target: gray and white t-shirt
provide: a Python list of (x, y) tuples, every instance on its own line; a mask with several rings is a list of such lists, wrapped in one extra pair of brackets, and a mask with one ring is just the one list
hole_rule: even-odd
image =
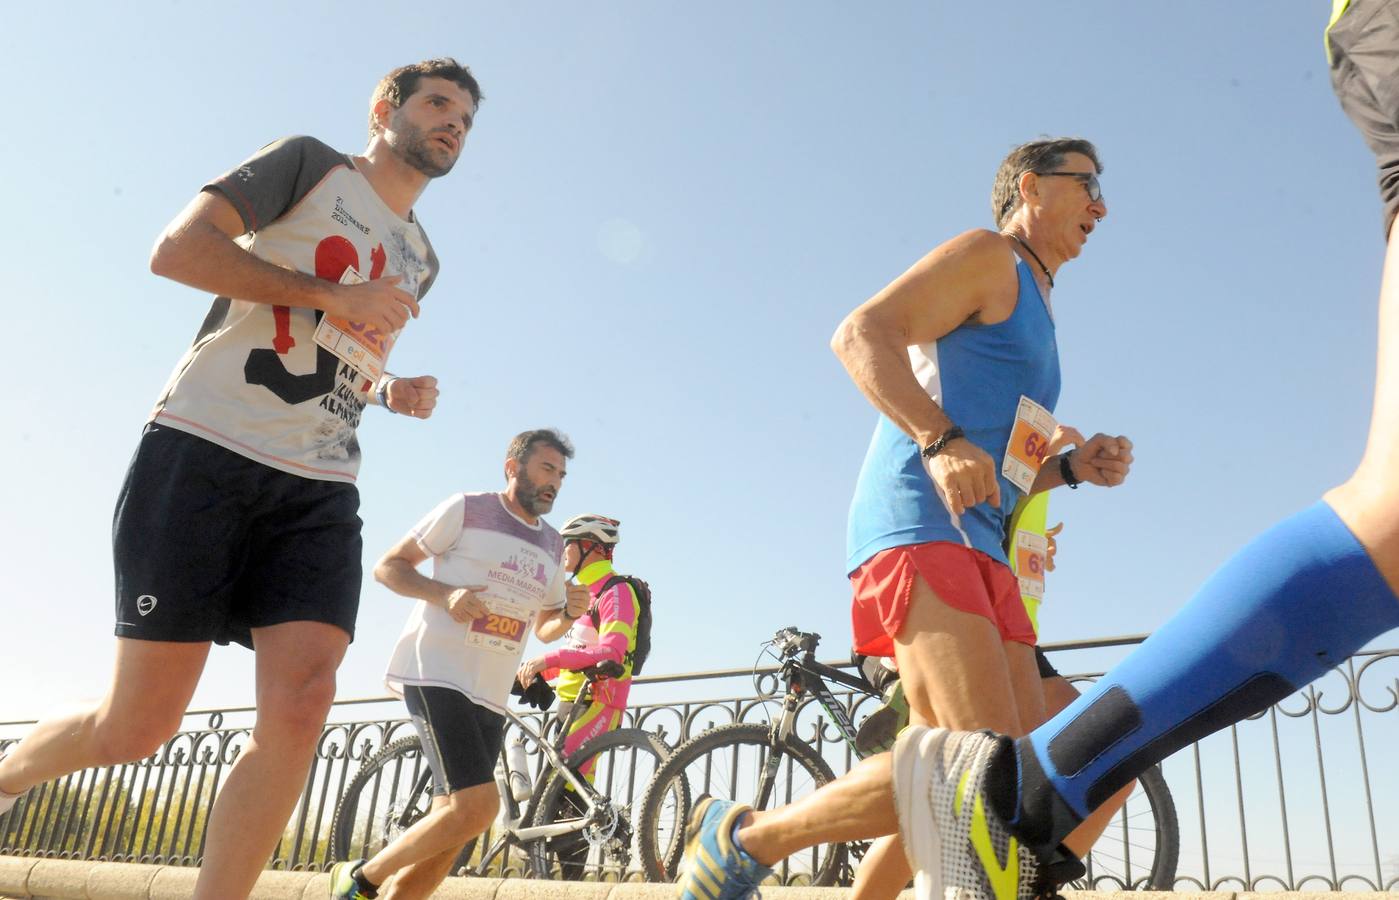
[[(315, 343), (313, 336), (323, 312), (308, 308), (277, 306), (218, 296), (195, 341), (174, 370), (152, 413), (152, 421), (196, 435), (271, 467), (309, 478), (353, 483), (361, 459), (355, 432), (373, 385), (367, 377)], [(241, 165), (203, 187), (226, 197), (238, 210), (248, 231), (236, 242), (263, 261), (339, 283), (349, 269), (365, 280), (400, 274), (400, 287), (421, 300), (436, 275), (439, 264), (417, 219), (403, 220), (387, 207), (349, 157), (310, 137), (290, 137), (267, 146)]]

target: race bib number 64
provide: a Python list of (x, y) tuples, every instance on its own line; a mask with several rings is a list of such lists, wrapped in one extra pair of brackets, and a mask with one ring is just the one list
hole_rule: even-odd
[(1016, 419), (1004, 456), (1002, 474), (1023, 493), (1029, 493), (1040, 468), (1048, 454), (1048, 447), (1057, 423), (1053, 415), (1041, 405), (1022, 395), (1017, 408)]

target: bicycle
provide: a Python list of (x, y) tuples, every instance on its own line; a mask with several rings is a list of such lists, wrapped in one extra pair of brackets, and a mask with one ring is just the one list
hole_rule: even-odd
[[(585, 875), (626, 877), (633, 855), (632, 800), (668, 755), (671, 748), (656, 735), (638, 728), (617, 728), (588, 741), (565, 760), (562, 747), (570, 726), (588, 706), (597, 680), (622, 674), (619, 664), (605, 663), (582, 670), (588, 682), (566, 714), (545, 718), (536, 730), (522, 717), (507, 709), (507, 736), (512, 726), (538, 749), (541, 759), (535, 775), (512, 771), (507, 742), (503, 742), (497, 780), (504, 820), (502, 831), (473, 866), (471, 859), (480, 838), (472, 838), (458, 855), (452, 871), (483, 877), (494, 860), (513, 845), (525, 850), (528, 876), (580, 880)], [(345, 789), (334, 813), (330, 847), (336, 859), (369, 858), (431, 810), (432, 776), (422, 752), (420, 740), (416, 735), (389, 742), (367, 761)], [(650, 832), (654, 843), (642, 842), (646, 854), (674, 866), (683, 850), (682, 833), (691, 802), (686, 783), (677, 782)], [(509, 781), (523, 774), (532, 787), (529, 796), (517, 802)], [(578, 773), (590, 760), (597, 762), (591, 781)]]
[[(862, 678), (815, 660), (820, 636), (788, 626), (763, 645), (763, 652), (775, 656), (781, 665), (780, 682), (786, 685), (780, 717), (770, 724), (738, 723), (716, 726), (679, 745), (656, 772), (643, 799), (636, 827), (644, 834), (661, 824), (665, 796), (679, 789), (741, 801), (761, 810), (789, 803), (835, 779), (835, 774), (815, 747), (793, 734), (799, 710), (814, 698), (856, 757), (856, 730), (850, 713), (861, 700), (855, 697), (848, 706), (838, 701), (827, 682), (833, 682), (861, 697), (879, 697), (878, 692)], [(1179, 851), (1179, 835), (1174, 804), (1158, 766), (1138, 778), (1138, 787), (1085, 859), (1087, 875), (1072, 886), (1082, 889), (1103, 889), (1104, 884), (1123, 889), (1171, 890)], [(845, 879), (847, 855), (860, 859), (868, 847), (867, 841), (812, 847), (782, 861), (773, 868), (780, 884), (804, 883), (821, 886)], [(677, 867), (671, 859), (646, 852), (650, 841), (641, 841), (641, 863), (648, 881), (673, 880)]]

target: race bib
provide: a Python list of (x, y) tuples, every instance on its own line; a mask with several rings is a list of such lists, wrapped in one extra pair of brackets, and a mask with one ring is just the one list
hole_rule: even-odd
[(471, 621), (466, 641), (467, 646), (507, 655), (518, 654), (526, 636), (529, 614), (523, 605), (491, 597), (483, 599), (488, 609), (488, 614)]
[[(315, 342), (358, 371), (376, 385), (384, 373), (388, 355), (401, 330), (386, 334), (377, 327), (326, 314), (321, 319), (314, 336)], [(346, 266), (339, 283), (346, 285), (360, 284), (365, 281), (353, 266)]]
[(1021, 531), (1016, 534), (1014, 569), (1018, 579), (1020, 591), (1023, 596), (1039, 601), (1043, 600), (1045, 589), (1045, 570), (1047, 558), (1048, 542), (1044, 535)]
[(1057, 424), (1054, 416), (1043, 407), (1022, 395), (1016, 411), (1016, 420), (1004, 456), (1002, 474), (1023, 493), (1028, 493), (1048, 452), (1048, 446)]

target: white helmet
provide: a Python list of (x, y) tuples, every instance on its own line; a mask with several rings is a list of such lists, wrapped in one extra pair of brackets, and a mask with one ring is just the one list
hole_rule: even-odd
[(619, 543), (618, 520), (592, 514), (584, 514), (572, 518), (566, 522), (560, 531), (560, 535), (565, 541), (580, 540), (589, 540), (609, 546)]

